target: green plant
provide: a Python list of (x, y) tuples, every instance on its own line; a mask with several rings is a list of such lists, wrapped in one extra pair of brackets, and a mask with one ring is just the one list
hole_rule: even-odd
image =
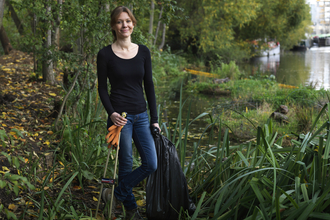
[(302, 132), (306, 132), (310, 130), (312, 123), (313, 113), (313, 109), (310, 109), (310, 110), (305, 107), (298, 107), (295, 109), (297, 121), (298, 131)]
[[(11, 173), (9, 169), (3, 167), (1, 168), (6, 171), (0, 171), (0, 189), (5, 190), (8, 195), (10, 192), (14, 192), (17, 197), (22, 188), (25, 192), (28, 187), (31, 191), (35, 189), (35, 186), (30, 183), (26, 177), (16, 174)], [(25, 161), (21, 158), (23, 157), (18, 157), (12, 156), (2, 151), (1, 154), (4, 155), (7, 159), (10, 165), (14, 167), (18, 170), (20, 167), (20, 160)], [(8, 219), (13, 218), (13, 219), (17, 219), (16, 215), (12, 212), (10, 211), (1, 204), (0, 207), (0, 213), (4, 211), (5, 212)]]

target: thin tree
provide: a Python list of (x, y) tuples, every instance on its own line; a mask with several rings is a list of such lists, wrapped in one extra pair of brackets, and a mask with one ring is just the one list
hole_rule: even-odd
[(155, 1), (151, 0), (150, 13), (149, 26), (149, 30), (148, 32), (149, 34), (148, 38), (151, 43), (152, 43), (152, 41), (151, 37), (153, 33), (153, 29), (154, 15), (154, 9), (155, 7), (154, 2)]
[(57, 48), (58, 49), (59, 49), (60, 35), (60, 26), (59, 28), (60, 24), (62, 15), (62, 4), (63, 0), (58, 0), (59, 10), (59, 11), (56, 21), (55, 36), (55, 44)]
[(0, 27), (2, 24), (3, 19), (5, 4), (5, 0), (0, 0)]
[(51, 14), (51, 5), (50, 0), (47, 0), (46, 3), (46, 15), (48, 19), (45, 22), (48, 24), (47, 27), (44, 45), (45, 51), (46, 51), (42, 66), (43, 80), (53, 85), (55, 84), (55, 77), (53, 71), (53, 63), (51, 58), (52, 53), (50, 49), (52, 40), (51, 36), (51, 29), (52, 31), (50, 18)]
[(0, 40), (5, 53), (5, 54), (9, 54), (9, 52), (13, 49), (11, 44), (10, 43), (9, 39), (6, 33), (2, 23), (3, 23), (3, 17), (5, 5), (5, 0), (0, 0)]
[(166, 29), (166, 25), (164, 22), (163, 24), (162, 39), (161, 43), (158, 48), (160, 50), (161, 48), (162, 50), (165, 44), (165, 37)]
[(163, 11), (163, 4), (162, 4), (159, 16), (158, 23), (156, 30), (154, 42), (154, 45), (156, 45), (158, 33), (160, 28), (162, 15)]
[(20, 35), (24, 35), (24, 28), (14, 8), (12, 5), (9, 0), (6, 0), (6, 4), (8, 7), (12, 18), (17, 28), (17, 29), (20, 34)]

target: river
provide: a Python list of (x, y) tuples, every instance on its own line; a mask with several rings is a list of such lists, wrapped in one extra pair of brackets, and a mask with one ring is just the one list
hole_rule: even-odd
[[(277, 82), (289, 85), (299, 86), (302, 85), (312, 85), (316, 90), (321, 88), (330, 89), (330, 47), (313, 48), (305, 52), (286, 52), (280, 55), (265, 57), (252, 58), (249, 62), (239, 66), (241, 70), (246, 71), (247, 74), (258, 74), (256, 73), (273, 74), (276, 78)], [(166, 123), (169, 127), (171, 131), (171, 136), (173, 133), (173, 129), (176, 125), (178, 114), (179, 116), (180, 96), (180, 84), (178, 79), (176, 83), (170, 82), (166, 78), (162, 78), (156, 86), (157, 96), (157, 100), (160, 105), (162, 122)], [(190, 93), (184, 90), (182, 100), (188, 102), (185, 102), (182, 113), (182, 130), (186, 123), (188, 107), (191, 101), (191, 110), (190, 121), (205, 111), (211, 113), (217, 105), (230, 105), (231, 101), (222, 97), (208, 96), (194, 93)], [(207, 116), (194, 122), (189, 126), (188, 139), (188, 145), (191, 146), (193, 142), (198, 142), (201, 136), (204, 132), (210, 121)], [(208, 133), (207, 131), (201, 144), (208, 144)]]
[(265, 73), (269, 73), (273, 74), (276, 78), (277, 82), (285, 84), (297, 86), (302, 85), (310, 85), (317, 89), (322, 89), (320, 88), (329, 89), (330, 87), (330, 47), (313, 47), (305, 52), (286, 52), (279, 55), (272, 56), (268, 57), (260, 57), (252, 59), (248, 64), (243, 65), (242, 69), (243, 68), (250, 71), (253, 74), (258, 71)]

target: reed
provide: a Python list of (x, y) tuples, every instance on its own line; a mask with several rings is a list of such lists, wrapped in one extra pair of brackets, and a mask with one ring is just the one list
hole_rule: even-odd
[[(227, 128), (222, 138), (220, 132), (217, 145), (203, 148), (196, 142), (193, 147), (194, 151), (190, 159), (186, 158), (184, 170), (189, 185), (192, 189), (191, 196), (196, 200), (197, 208), (193, 216), (186, 216), (187, 220), (199, 218), (206, 219), (300, 219), (317, 218), (326, 219), (330, 217), (329, 210), (330, 187), (328, 174), (329, 170), (330, 134), (329, 130), (330, 122), (328, 121), (315, 131), (315, 126), (322, 115), (329, 115), (329, 105), (327, 104), (322, 109), (311, 126), (309, 133), (297, 135), (295, 140), (292, 140), (292, 147), (281, 147), (283, 137), (274, 132), (271, 119), (262, 127), (257, 127), (257, 136), (255, 141), (233, 146), (229, 144)], [(219, 123), (221, 128), (221, 120), (214, 120), (208, 127), (215, 123)], [(182, 147), (186, 151), (188, 147), (184, 141)], [(189, 130), (189, 124), (187, 123), (184, 130)]]

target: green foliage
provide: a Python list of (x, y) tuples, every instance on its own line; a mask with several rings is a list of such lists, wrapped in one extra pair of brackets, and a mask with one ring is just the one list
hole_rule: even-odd
[(219, 77), (217, 78), (224, 78), (228, 77), (229, 79), (234, 80), (239, 79), (240, 73), (240, 71), (238, 67), (235, 63), (234, 61), (230, 61), (229, 64), (223, 63), (221, 63), (217, 65), (217, 63), (214, 65), (210, 64), (212, 65), (211, 72), (214, 73), (219, 74)]
[(179, 70), (183, 70), (187, 64), (186, 60), (182, 57), (178, 55), (172, 53), (169, 47), (168, 47), (163, 51), (159, 51), (155, 49), (154, 48), (152, 56), (153, 72), (153, 76), (157, 78), (164, 76), (176, 76), (181, 75), (184, 73), (183, 72)]
[(179, 6), (185, 8), (184, 15), (190, 17), (188, 19), (172, 22), (172, 27), (180, 32), (181, 42), (186, 47), (198, 48), (198, 52), (212, 59), (212, 55), (216, 54), (220, 55), (223, 59), (232, 60), (239, 60), (250, 57), (255, 54), (251, 41), (259, 39), (275, 39), (281, 43), (281, 48), (288, 49), (305, 37), (305, 33), (309, 31), (310, 20), (309, 7), (304, 0), (274, 1), (270, 0), (240, 0), (235, 2), (204, 0), (197, 1), (180, 1)]
[[(31, 190), (35, 190), (35, 186), (31, 184), (27, 177), (21, 176), (23, 175), (15, 174), (11, 173), (9, 169), (6, 167), (2, 166), (2, 170), (5, 170), (0, 172), (0, 189), (7, 194), (14, 192), (17, 197), (22, 188), (25, 192), (27, 189)], [(20, 167), (20, 160), (24, 161), (21, 156), (18, 157), (10, 155), (2, 151), (1, 154), (6, 157), (11, 167), (13, 167), (17, 169), (17, 171)], [(1, 204), (0, 207), (0, 213), (5, 212), (8, 219), (17, 219), (16, 215), (12, 212), (10, 211)]]
[[(323, 219), (327, 218), (328, 199), (330, 191), (328, 172), (329, 134), (327, 130), (329, 122), (325, 122), (316, 132), (298, 135), (296, 140), (291, 140), (292, 147), (282, 147), (283, 136), (279, 136), (273, 129), (273, 122), (269, 120), (264, 126), (256, 128), (257, 133), (256, 140), (233, 146), (229, 144), (229, 130), (225, 129), (224, 133), (219, 132), (219, 137), (216, 145), (202, 146), (198, 143), (193, 145), (194, 151), (191, 157), (185, 161), (187, 165), (184, 169), (188, 183), (192, 190), (192, 195), (198, 207), (192, 217), (187, 216), (188, 219), (229, 219), (233, 218), (240, 219), (303, 219), (318, 217)], [(216, 115), (207, 127), (211, 127), (216, 124), (222, 127), (221, 119)], [(179, 139), (183, 138), (181, 129), (189, 129), (188, 122), (185, 127), (179, 129)], [(325, 114), (326, 104), (316, 118), (318, 120), (322, 114)], [(187, 148), (187, 144), (180, 147)], [(310, 131), (314, 129), (315, 122)], [(204, 132), (200, 138), (202, 139)], [(183, 158), (180, 157), (182, 163)]]

